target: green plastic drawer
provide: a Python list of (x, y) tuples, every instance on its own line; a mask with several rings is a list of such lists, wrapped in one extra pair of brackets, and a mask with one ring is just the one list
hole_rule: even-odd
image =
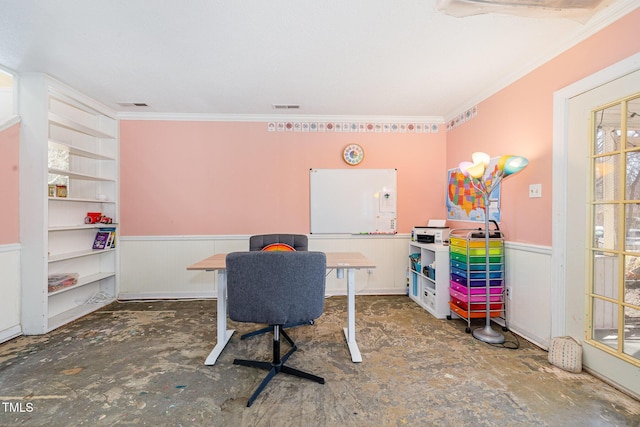
[[(466, 253), (462, 254), (451, 252), (450, 255), (450, 259), (453, 260), (465, 263), (467, 262), (467, 257)], [(485, 256), (469, 256), (468, 260), (470, 264), (483, 264), (487, 261)], [(491, 256), (490, 254), (489, 261), (491, 263), (502, 263), (503, 261), (502, 256)]]
[[(482, 271), (486, 271), (486, 265), (484, 262), (480, 263), (474, 263), (466, 264), (468, 263), (452, 259), (450, 262), (450, 266), (461, 270)], [(503, 267), (502, 263), (489, 263), (489, 271), (501, 271)]]

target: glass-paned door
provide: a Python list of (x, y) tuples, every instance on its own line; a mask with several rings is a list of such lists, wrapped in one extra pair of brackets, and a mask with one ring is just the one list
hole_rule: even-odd
[(590, 206), (592, 231), (590, 254), (591, 272), (588, 296), (587, 341), (600, 349), (640, 366), (640, 94), (636, 94), (595, 109), (592, 113), (592, 132), (591, 167), (592, 185)]

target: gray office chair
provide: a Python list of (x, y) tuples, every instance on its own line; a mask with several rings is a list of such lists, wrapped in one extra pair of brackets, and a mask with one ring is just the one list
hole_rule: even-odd
[(308, 251), (308, 238), (306, 235), (296, 234), (265, 234), (263, 235), (255, 235), (250, 237), (249, 244), (249, 251), (261, 251), (267, 246), (278, 243), (286, 244), (291, 247), (296, 251)]
[[(292, 248), (296, 251), (308, 251), (308, 238), (306, 235), (296, 234), (265, 234), (251, 236), (249, 242), (249, 251), (262, 251), (268, 246), (276, 244), (284, 244)], [(271, 328), (267, 327), (241, 335), (241, 340), (257, 335), (263, 334), (271, 331)], [(292, 323), (284, 325), (284, 328), (288, 328), (305, 325), (314, 324), (313, 320), (309, 321)]]
[[(324, 384), (324, 378), (288, 366), (284, 364), (297, 349), (296, 345), (282, 327), (286, 324), (314, 320), (324, 312), (326, 256), (323, 252), (233, 252), (226, 256), (228, 316), (236, 322), (268, 323), (273, 331), (273, 356), (270, 362), (253, 360), (235, 359), (233, 364), (259, 368), (270, 371), (248, 400), (247, 407), (251, 406), (255, 399), (276, 374), (283, 373), (300, 377)], [(280, 344), (281, 335), (291, 347), (286, 354), (281, 355)]]

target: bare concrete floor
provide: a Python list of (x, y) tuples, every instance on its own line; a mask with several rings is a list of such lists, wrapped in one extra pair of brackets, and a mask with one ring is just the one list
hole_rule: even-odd
[(326, 299), (325, 314), (313, 325), (288, 330), (299, 348), (287, 364), (325, 377), (324, 385), (280, 374), (273, 379), (250, 409), (245, 406), (248, 398), (264, 376), (264, 371), (231, 364), (234, 358), (270, 359), (271, 334), (240, 341), (239, 334), (255, 329), (255, 325), (229, 322), (237, 331), (214, 367), (202, 364), (216, 339), (215, 301), (117, 303), (44, 336), (20, 337), (0, 345), (0, 426), (111, 426), (120, 425), (179, 426), (575, 426), (640, 426), (640, 403), (585, 373), (572, 375), (548, 364), (546, 352), (521, 339), (517, 350), (494, 347), (478, 341), (464, 332), (466, 322), (436, 320), (404, 296), (357, 296), (357, 336), (364, 362), (352, 364), (341, 328), (346, 325), (346, 298), (336, 297)]

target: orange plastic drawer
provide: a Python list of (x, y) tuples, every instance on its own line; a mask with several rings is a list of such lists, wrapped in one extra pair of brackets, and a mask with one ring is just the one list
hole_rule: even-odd
[[(466, 319), (471, 318), (482, 318), (486, 317), (486, 312), (482, 311), (483, 312), (469, 312), (456, 305), (456, 304), (450, 301), (449, 303), (451, 311), (455, 313), (459, 316)], [(499, 311), (490, 311), (490, 317), (499, 317), (501, 312)]]

